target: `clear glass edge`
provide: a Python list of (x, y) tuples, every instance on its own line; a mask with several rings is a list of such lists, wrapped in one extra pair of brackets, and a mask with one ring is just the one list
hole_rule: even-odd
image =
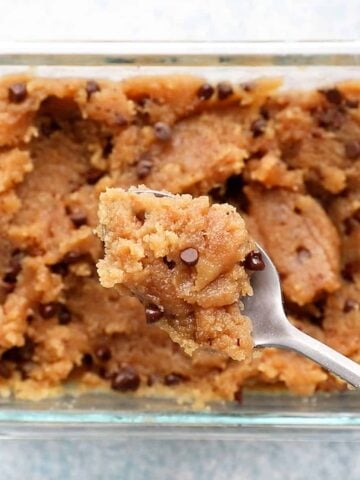
[[(289, 395), (280, 396), (280, 405), (271, 406), (270, 396), (249, 397), (249, 405), (245, 404), (239, 409), (214, 406), (210, 411), (192, 411), (185, 407), (180, 408), (170, 401), (163, 410), (133, 410), (121, 407), (117, 410), (92, 406), (91, 401), (87, 408), (69, 408), (57, 400), (47, 400), (43, 409), (40, 403), (0, 400), (0, 438), (57, 438), (61, 436), (77, 436), (106, 435), (110, 432), (129, 435), (179, 437), (206, 436), (210, 434), (219, 438), (239, 437), (270, 439), (308, 439), (360, 440), (360, 398), (355, 392), (351, 392), (350, 397), (341, 395), (330, 399), (323, 395), (312, 397), (307, 406), (302, 404), (300, 410), (292, 398), (289, 410)], [(339, 67), (360, 65), (360, 41), (353, 41), (239, 42), (102, 42), (0, 42), (0, 65), (35, 66), (45, 65), (80, 66), (132, 65), (175, 66), (287, 66), (318, 65)], [(251, 407), (252, 398), (260, 399), (260, 406), (255, 410)], [(96, 393), (93, 397), (96, 405)]]

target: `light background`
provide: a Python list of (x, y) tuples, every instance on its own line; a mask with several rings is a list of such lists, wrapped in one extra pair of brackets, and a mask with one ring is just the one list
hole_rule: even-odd
[[(333, 39), (340, 40), (358, 39), (360, 34), (360, 0), (193, 0), (61, 0), (0, 0), (0, 41), (15, 40), (42, 40), (46, 39), (87, 40), (260, 40), (268, 39), (309, 40)], [(360, 480), (360, 444), (352, 443), (287, 442), (201, 441), (192, 440), (110, 439), (95, 441), (37, 441), (32, 444), (26, 441), (0, 441), (0, 480), (63, 480), (112, 479), (140, 480), (144, 479), (219, 480), (248, 480), (265, 478), (269, 480), (326, 480)]]

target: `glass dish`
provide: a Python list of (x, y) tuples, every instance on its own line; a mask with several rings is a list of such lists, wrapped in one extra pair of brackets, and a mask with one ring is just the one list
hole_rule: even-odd
[[(206, 438), (217, 436), (225, 438), (240, 437), (277, 440), (290, 439), (360, 440), (360, 391), (335, 394), (319, 394), (310, 398), (297, 397), (284, 393), (245, 392), (243, 405), (237, 405), (233, 402), (213, 404), (210, 409), (199, 411), (185, 405), (180, 405), (173, 399), (148, 399), (110, 393), (90, 393), (74, 397), (69, 394), (36, 402), (10, 399), (0, 399), (0, 438), (34, 438), (73, 436), (128, 435), (132, 434), (193, 437), (194, 435)], [(246, 81), (263, 76), (279, 76), (284, 78), (284, 87), (310, 87), (348, 78), (360, 80), (360, 43), (356, 42), (240, 43), (73, 43), (1, 43), (0, 48), (0, 75), (25, 71), (36, 75), (57, 76), (104, 77), (118, 79), (133, 75), (139, 75), (187, 72), (214, 80), (226, 79), (238, 82)]]

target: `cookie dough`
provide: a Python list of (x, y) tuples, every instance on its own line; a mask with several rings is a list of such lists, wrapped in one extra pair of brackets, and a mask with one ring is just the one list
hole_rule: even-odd
[(98, 268), (101, 284), (108, 288), (118, 285), (123, 288), (124, 294), (131, 292), (145, 305), (145, 313), (148, 324), (157, 322), (190, 356), (199, 347), (212, 348), (226, 353), (235, 360), (243, 360), (250, 357), (252, 351), (251, 324), (248, 318), (240, 312), (240, 298), (252, 294), (249, 275), (246, 269), (254, 253), (255, 245), (247, 233), (244, 222), (233, 206), (210, 204), (208, 196), (193, 198), (189, 195), (177, 195), (169, 198), (146, 193), (138, 194), (132, 187), (127, 191), (118, 188), (108, 190), (100, 195), (98, 232), (105, 245), (105, 259), (99, 261)]
[[(242, 216), (252, 237), (266, 247), (280, 271), (286, 310), (291, 321), (306, 332), (360, 362), (360, 84), (355, 80), (327, 86), (315, 90), (279, 91), (279, 79), (259, 79), (243, 84), (226, 82), (212, 83), (205, 79), (184, 75), (137, 77), (115, 82), (102, 79), (40, 78), (21, 74), (0, 78), (0, 393), (34, 399), (60, 392), (69, 381), (80, 389), (97, 388), (155, 396), (171, 395), (182, 401), (195, 397), (202, 402), (219, 399), (241, 401), (241, 388), (280, 387), (301, 394), (345, 389), (346, 385), (312, 362), (296, 354), (268, 348), (239, 362), (212, 348), (201, 347), (188, 356), (157, 323), (147, 324), (144, 305), (134, 296), (100, 285), (95, 265), (104, 255), (102, 243), (94, 232), (98, 224), (99, 195), (108, 188), (127, 188), (141, 184), (176, 194), (207, 195), (216, 203), (232, 204)], [(202, 319), (201, 331), (207, 330), (213, 316)]]

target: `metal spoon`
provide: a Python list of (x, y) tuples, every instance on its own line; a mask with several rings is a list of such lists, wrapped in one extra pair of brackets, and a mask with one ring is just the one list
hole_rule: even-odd
[[(360, 388), (360, 365), (317, 340), (299, 330), (289, 322), (284, 311), (279, 276), (274, 265), (265, 251), (257, 243), (257, 248), (261, 252), (265, 266), (264, 270), (254, 272), (251, 277), (251, 282), (254, 292), (253, 296), (248, 296), (242, 299), (244, 306), (243, 312), (249, 317), (252, 323), (253, 330), (252, 334), (255, 347), (274, 347), (296, 351), (307, 357), (338, 376), (356, 388)], [(143, 189), (131, 190), (137, 194), (149, 193), (159, 197), (173, 197), (173, 195), (167, 192)]]

